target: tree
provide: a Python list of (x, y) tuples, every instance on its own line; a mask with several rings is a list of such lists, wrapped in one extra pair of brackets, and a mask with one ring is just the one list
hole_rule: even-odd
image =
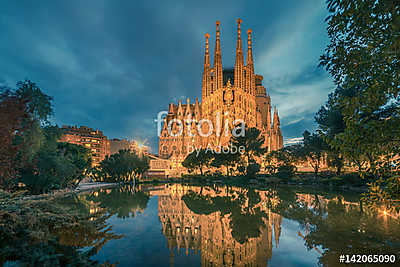
[(17, 89), (13, 90), (9, 88), (1, 88), (0, 104), (1, 113), (0, 117), (2, 146), (0, 174), (1, 186), (7, 189), (15, 185), (20, 174), (19, 170), (28, 166), (32, 166), (36, 155), (45, 141), (41, 125), (48, 125), (48, 117), (53, 113), (51, 102), (52, 98), (43, 93), (37, 85), (27, 79), (26, 81), (17, 83)]
[(43, 93), (41, 89), (33, 82), (29, 80), (19, 81), (17, 84), (17, 88), (15, 93), (19, 98), (24, 100), (27, 104), (26, 103), (27, 112), (31, 114), (33, 119), (39, 121), (43, 124), (48, 124), (49, 122), (48, 120), (51, 115), (53, 115), (53, 111), (52, 102), (53, 98)]
[(284, 147), (279, 150), (275, 151), (271, 151), (267, 156), (268, 161), (271, 163), (275, 162), (274, 171), (276, 170), (278, 178), (286, 178), (284, 179), (290, 178), (295, 174), (297, 170), (296, 163), (302, 158), (302, 154), (300, 154), (301, 148), (300, 144), (293, 145)]
[(43, 132), (45, 139), (43, 143), (35, 154), (33, 160), (20, 169), (20, 176), (19, 181), (23, 183), (29, 189), (31, 193), (37, 194), (50, 191), (51, 190), (69, 187), (76, 187), (79, 183), (86, 175), (91, 165), (91, 156), (90, 151), (82, 146), (68, 143), (59, 143), (58, 140), (62, 130), (55, 126), (46, 126), (43, 130)]
[(337, 133), (329, 144), (340, 152), (346, 158), (356, 163), (360, 170), (372, 174), (377, 174), (382, 166), (386, 166), (386, 162), (380, 163), (378, 161), (390, 161), (399, 154), (400, 118), (400, 78), (400, 17), (399, 13), (400, 5), (399, 1), (387, 1), (383, 0), (373, 1), (356, 0), (352, 1), (336, 0), (327, 0), (330, 14), (327, 19), (330, 42), (319, 62), (331, 73), (337, 87), (334, 93), (334, 107), (338, 108), (343, 116), (345, 127), (341, 133)]
[(18, 168), (22, 167), (23, 162), (16, 159), (16, 157), (23, 144), (15, 142), (15, 137), (20, 135), (30, 126), (24, 122), (29, 116), (25, 109), (25, 102), (10, 91), (4, 87), (0, 93), (0, 144), (1, 142), (0, 151), (0, 187), (4, 189), (11, 189), (15, 184), (16, 178), (18, 175)]
[[(372, 1), (358, 0), (349, 1), (345, 0), (327, 0), (328, 8), (330, 14), (327, 19), (330, 42), (320, 60), (320, 64), (326, 68), (334, 79), (336, 85), (334, 105), (340, 109), (345, 125), (343, 132), (336, 134), (329, 144), (347, 159), (357, 165), (360, 174), (366, 174), (373, 177), (389, 177), (395, 175), (390, 167), (392, 161), (400, 155), (400, 12), (400, 2), (383, 0)], [(399, 179), (389, 179), (385, 187), (389, 187), (394, 183), (398, 183)], [(374, 189), (372, 184), (369, 192)]]
[[(339, 147), (335, 146), (335, 136), (344, 132), (346, 126), (345, 124), (343, 115), (341, 109), (338, 105), (337, 98), (338, 97), (335, 93), (331, 93), (328, 98), (328, 100), (325, 105), (322, 106), (315, 116), (315, 120), (319, 126), (318, 132), (319, 134), (327, 144), (326, 148), (327, 150), (327, 154), (328, 166), (336, 168), (336, 174), (340, 176), (341, 171), (344, 166), (345, 159), (343, 155), (343, 149), (341, 152)], [(347, 144), (350, 146), (353, 144)]]
[(190, 172), (195, 170), (198, 169), (200, 170), (200, 174), (203, 175), (203, 168), (206, 167), (210, 167), (212, 161), (214, 156), (212, 152), (205, 149), (201, 149), (197, 151), (194, 151), (186, 156), (185, 160), (182, 162), (182, 166), (188, 169)]
[(99, 168), (100, 175), (103, 181), (118, 182), (130, 182), (135, 181), (135, 178), (143, 175), (143, 173), (149, 169), (149, 162), (147, 157), (143, 156), (139, 156), (129, 150), (121, 150), (117, 153), (107, 157), (100, 163)]
[(215, 154), (213, 159), (211, 163), (211, 166), (218, 168), (222, 167), (223, 165), (226, 169), (226, 175), (229, 176), (230, 174), (230, 167), (234, 167), (239, 161), (240, 157), (240, 154), (238, 153), (234, 153), (230, 151), (227, 152), (223, 153), (225, 152), (217, 153)]
[(266, 153), (266, 149), (264, 145), (265, 139), (260, 130), (253, 127), (254, 128), (249, 128), (245, 130), (245, 136), (233, 136), (231, 140), (232, 146), (236, 146), (237, 149), (244, 148), (244, 152), (243, 155), (244, 159), (242, 162), (242, 164), (245, 169), (247, 176), (248, 172), (248, 167), (251, 162), (255, 162), (255, 157), (259, 157)]
[(307, 131), (306, 130), (303, 134), (304, 140), (303, 139), (303, 144), (300, 151), (299, 156), (304, 157), (310, 164), (314, 170), (315, 179), (316, 178), (318, 174), (321, 162), (325, 154), (326, 149), (326, 145), (322, 138), (316, 133), (311, 134)]

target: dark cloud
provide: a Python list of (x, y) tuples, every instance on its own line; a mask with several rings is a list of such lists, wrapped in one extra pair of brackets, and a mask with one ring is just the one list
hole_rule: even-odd
[[(315, 5), (315, 0), (301, 1), (226, 1), (109, 1), (105, 0), (87, 1), (4, 1), (0, 9), (0, 84), (14, 85), (16, 81), (28, 78), (38, 83), (45, 92), (54, 97), (55, 111), (54, 122), (61, 124), (84, 125), (102, 129), (108, 137), (146, 138), (154, 149), (157, 143), (155, 119), (159, 111), (167, 109), (169, 102), (188, 97), (200, 97), (204, 41), (204, 33), (211, 32), (211, 51), (213, 51), (216, 19), (221, 20), (223, 64), (226, 68), (234, 63), (236, 20), (240, 16), (244, 22), (244, 29), (252, 28), (254, 32), (254, 50), (256, 71), (264, 75), (266, 87), (270, 89), (274, 102), (279, 108), (285, 137), (299, 136), (310, 123), (311, 109), (315, 109), (315, 105), (310, 106), (308, 101), (296, 104), (296, 117), (289, 113), (294, 111), (285, 102), (305, 86), (317, 96), (310, 101), (321, 104), (331, 84), (325, 73), (315, 67), (326, 42), (324, 19), (325, 13), (323, 4)], [(300, 121), (291, 124), (294, 119)]]

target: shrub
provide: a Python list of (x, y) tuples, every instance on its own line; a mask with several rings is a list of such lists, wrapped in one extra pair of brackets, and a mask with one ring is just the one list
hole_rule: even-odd
[(281, 165), (283, 166), (279, 166), (278, 169), (277, 174), (276, 174), (278, 178), (284, 179), (288, 179), (294, 176), (296, 171), (296, 167), (293, 165)]

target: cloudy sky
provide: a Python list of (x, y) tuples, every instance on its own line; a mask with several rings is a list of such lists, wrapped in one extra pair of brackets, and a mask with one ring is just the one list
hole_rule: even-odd
[(204, 48), (204, 33), (209, 32), (211, 36), (211, 51), (213, 51), (215, 36), (215, 20), (221, 20), (221, 41), (224, 67), (232, 67), (234, 63), (234, 51), (236, 43), (236, 20), (240, 17), (243, 21), (244, 32), (250, 27), (253, 31), (253, 49), (256, 72), (264, 76), (264, 83), (279, 111), (284, 139), (299, 137), (305, 129), (313, 130), (313, 115), (326, 100), (328, 94), (333, 88), (332, 80), (324, 70), (318, 67), (318, 60), (328, 42), (324, 20), (326, 16), (325, 0), (243, 1), (141, 1), (97, 0), (89, 1), (73, 0), (25, 1), (3, 0), (0, 9), (0, 85), (14, 86), (18, 80), (29, 79), (37, 83), (45, 93), (54, 97), (55, 114), (53, 121), (59, 125), (84, 125), (102, 130), (110, 138), (132, 138), (146, 140), (153, 149), (157, 147), (155, 119), (159, 111), (166, 110), (169, 102), (177, 102), (179, 98), (200, 98)]

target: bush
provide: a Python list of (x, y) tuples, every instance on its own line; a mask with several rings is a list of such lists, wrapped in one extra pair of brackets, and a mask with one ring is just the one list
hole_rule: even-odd
[(20, 172), (21, 176), (20, 181), (34, 194), (38, 194), (58, 189), (77, 186), (81, 180), (86, 176), (86, 170), (90, 169), (91, 162), (91, 158), (89, 150), (81, 146), (67, 143), (57, 143), (54, 141), (46, 141), (49, 143), (43, 145), (35, 156), (35, 164), (23, 168)]
[(294, 176), (296, 171), (296, 167), (293, 165), (281, 165), (283, 166), (279, 166), (278, 169), (277, 174), (276, 174), (278, 178), (284, 179), (288, 179), (293, 177)]
[(249, 177), (254, 177), (260, 170), (260, 166), (259, 164), (255, 162), (251, 162), (247, 167), (247, 171), (246, 175)]

